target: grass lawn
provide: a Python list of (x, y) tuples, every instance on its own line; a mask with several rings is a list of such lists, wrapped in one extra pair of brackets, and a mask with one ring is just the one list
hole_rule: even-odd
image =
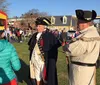
[[(29, 76), (28, 78), (29, 70), (29, 54), (28, 47), (27, 43), (13, 43), (13, 44), (15, 47), (17, 51), (20, 58), (22, 67), (21, 68), (19, 72), (16, 72), (18, 78), (19, 84), (20, 85), (30, 85), (29, 82), (29, 78), (28, 80)], [(59, 50), (59, 52), (57, 65), (57, 69), (58, 73), (57, 72), (58, 76), (58, 79), (59, 85), (68, 85), (68, 80), (67, 71), (67, 67), (65, 59), (65, 55), (62, 51), (60, 47)], [(100, 85), (100, 69), (97, 69), (97, 84), (95, 85)]]

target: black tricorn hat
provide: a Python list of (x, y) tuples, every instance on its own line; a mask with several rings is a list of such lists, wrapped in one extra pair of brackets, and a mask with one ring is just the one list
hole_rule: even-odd
[(94, 10), (90, 11), (88, 11), (77, 9), (79, 10), (75, 10), (77, 18), (80, 20), (82, 20), (88, 22), (89, 22), (95, 19), (97, 15), (97, 14)]
[(50, 20), (44, 17), (38, 17), (35, 22), (36, 26), (39, 25), (46, 25), (47, 26), (51, 24)]

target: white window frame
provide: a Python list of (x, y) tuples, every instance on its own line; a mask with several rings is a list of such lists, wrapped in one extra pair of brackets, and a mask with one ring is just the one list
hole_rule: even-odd
[(55, 17), (53, 15), (51, 18), (51, 24), (55, 24)]
[(67, 17), (65, 16), (63, 16), (63, 24), (67, 24)]

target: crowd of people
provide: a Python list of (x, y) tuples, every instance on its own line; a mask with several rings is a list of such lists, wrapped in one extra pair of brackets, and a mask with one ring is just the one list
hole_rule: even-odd
[[(68, 67), (69, 85), (96, 85), (96, 62), (99, 56), (100, 48), (100, 37), (97, 31), (96, 27), (94, 27), (93, 22), (97, 15), (95, 11), (94, 10), (90, 11), (80, 10), (76, 10), (77, 22), (77, 29), (76, 31), (72, 31), (64, 32), (64, 30), (61, 31), (63, 32), (59, 32), (58, 30), (53, 31), (47, 28), (48, 25), (50, 25), (51, 21), (44, 17), (38, 17), (35, 22), (37, 31), (34, 33), (32, 35), (28, 42), (29, 49), (30, 53), (30, 76), (30, 80), (32, 85), (58, 85), (57, 72), (56, 64), (58, 56), (58, 49), (61, 45), (63, 49), (63, 50), (66, 54), (66, 56)], [(0, 84), (3, 85), (17, 85), (17, 79), (15, 74), (13, 70), (18, 71), (21, 67), (19, 58), (17, 53), (15, 49), (11, 43), (4, 39), (5, 33), (6, 35), (6, 37), (9, 41), (9, 31), (2, 29), (1, 31), (0, 29)], [(15, 34), (18, 38), (18, 42), (21, 42), (21, 37), (18, 35), (23, 33), (21, 30), (17, 29), (16, 28)]]
[(22, 36), (23, 34), (26, 35), (24, 34), (25, 32), (18, 28), (12, 27), (10, 27), (9, 24), (7, 29), (5, 29), (5, 38), (10, 42), (20, 42), (18, 43), (22, 42)]

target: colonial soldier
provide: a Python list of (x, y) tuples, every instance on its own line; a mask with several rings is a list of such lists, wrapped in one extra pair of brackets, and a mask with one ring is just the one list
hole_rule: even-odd
[[(43, 79), (47, 84), (48, 85), (58, 85), (57, 79), (56, 64), (58, 52), (57, 50), (60, 45), (61, 45), (59, 41), (54, 35), (55, 34), (53, 34), (47, 30), (47, 25), (51, 24), (50, 23), (50, 21), (46, 18), (42, 17), (38, 17), (40, 18), (37, 18), (35, 24), (36, 22), (37, 30), (39, 32), (34, 33), (28, 43), (30, 52), (30, 66), (32, 63), (32, 69), (30, 69), (31, 71), (31, 76), (30, 76), (32, 80), (36, 79), (37, 83), (36, 81), (37, 84), (35, 85), (42, 85), (41, 82)], [(41, 75), (44, 73), (46, 73), (46, 82), (43, 76)], [(45, 68), (46, 66), (46, 70)]]
[(78, 19), (78, 20), (77, 24), (80, 32), (80, 36), (79, 34), (76, 38), (73, 38), (69, 43), (69, 45), (67, 45), (66, 49), (64, 49), (66, 52), (68, 56), (69, 54), (70, 62), (70, 85), (96, 85), (95, 78), (96, 73), (95, 70), (96, 62), (98, 58), (100, 49), (100, 38), (96, 28), (95, 28), (93, 24), (93, 20), (95, 19), (97, 14), (96, 13), (94, 10), (90, 11), (80, 10), (76, 10), (76, 15)]

